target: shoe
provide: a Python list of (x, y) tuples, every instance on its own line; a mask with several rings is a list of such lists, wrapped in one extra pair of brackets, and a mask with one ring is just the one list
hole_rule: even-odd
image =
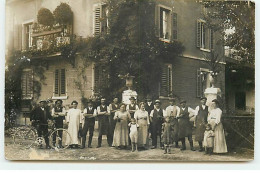
[(181, 151), (186, 150), (186, 147), (183, 147), (180, 149)]
[(88, 148), (92, 148), (91, 144), (90, 146), (89, 144)]
[(192, 147), (191, 147), (191, 151), (197, 151)]
[(46, 145), (46, 149), (50, 149), (52, 148), (48, 145)]
[(155, 149), (156, 147), (157, 146), (152, 146), (151, 149)]
[(81, 146), (80, 149), (85, 149), (85, 146)]
[(102, 146), (100, 145), (99, 145), (95, 148), (100, 148)]
[(201, 148), (197, 151), (202, 152), (203, 152), (203, 148)]

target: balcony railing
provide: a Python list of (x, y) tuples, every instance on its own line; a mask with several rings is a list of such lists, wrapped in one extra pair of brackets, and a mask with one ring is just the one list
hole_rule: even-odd
[(64, 46), (71, 44), (71, 41), (73, 36), (72, 29), (72, 25), (56, 25), (52, 27), (34, 27), (31, 35), (32, 39), (32, 46), (27, 50), (25, 51), (29, 51), (36, 55), (41, 55), (52, 54), (60, 52), (61, 48)]

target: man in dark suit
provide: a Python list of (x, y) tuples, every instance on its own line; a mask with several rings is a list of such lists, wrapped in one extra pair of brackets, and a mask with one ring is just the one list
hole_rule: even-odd
[(39, 125), (37, 129), (38, 135), (38, 137), (44, 137), (46, 145), (46, 149), (50, 149), (49, 143), (48, 132), (48, 120), (51, 120), (52, 118), (51, 113), (50, 115), (50, 110), (48, 109), (46, 105), (46, 101), (44, 100), (42, 100), (38, 103), (40, 103), (40, 106), (36, 108), (31, 112), (31, 116), (30, 120), (32, 121), (32, 125), (33, 124), (37, 123)]

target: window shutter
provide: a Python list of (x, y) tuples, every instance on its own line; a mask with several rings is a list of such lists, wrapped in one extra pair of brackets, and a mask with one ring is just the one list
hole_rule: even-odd
[(210, 49), (214, 49), (214, 32), (211, 28), (210, 31)]
[(163, 11), (160, 7), (159, 14), (160, 12), (159, 21), (159, 25), (160, 25), (159, 29), (160, 27), (159, 32), (159, 37), (162, 38), (163, 38), (163, 28), (164, 30), (163, 26), (163, 22), (164, 24), (163, 19)]
[(60, 79), (60, 85), (61, 89), (60, 87), (60, 93), (61, 95), (65, 95), (66, 93), (66, 82), (65, 69), (61, 69), (60, 76), (61, 76)]
[(32, 99), (33, 93), (33, 75), (32, 70), (25, 70), (27, 71), (23, 71), (21, 81), (22, 79), (21, 83), (22, 91), (22, 99)]
[(197, 93), (197, 97), (202, 97), (202, 81), (201, 70), (197, 70), (197, 89), (196, 87), (197, 91), (196, 90)]
[(99, 5), (95, 7), (94, 14), (94, 35), (96, 36), (100, 34), (101, 30), (101, 24), (100, 20), (101, 16), (101, 5)]
[(168, 96), (168, 77), (167, 72), (168, 74), (168, 69), (166, 65), (164, 65), (162, 69), (161, 76), (160, 91), (160, 96), (166, 96), (164, 97)]
[(173, 32), (172, 37), (175, 41), (177, 38), (177, 33), (178, 35), (177, 30), (177, 13), (173, 13), (172, 17), (173, 15)]
[(55, 71), (55, 90), (54, 88), (55, 92), (54, 90), (55, 95), (59, 95), (59, 71), (57, 68)]
[(197, 43), (196, 42), (197, 47), (201, 48), (199, 47), (201, 47), (201, 23), (198, 19), (197, 22), (197, 41), (196, 39)]

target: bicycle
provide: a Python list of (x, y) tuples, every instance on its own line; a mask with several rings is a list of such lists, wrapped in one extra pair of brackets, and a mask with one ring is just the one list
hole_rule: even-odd
[[(18, 128), (14, 134), (13, 137), (13, 143), (16, 144), (24, 146), (27, 149), (31, 148), (35, 143), (38, 146), (42, 146), (42, 145), (44, 142), (44, 137), (46, 137), (47, 136), (38, 137), (37, 126), (39, 129), (39, 122), (36, 122), (35, 128), (33, 125), (27, 126), (18, 127)], [(69, 147), (70, 146), (66, 144), (67, 137), (68, 138), (70, 139), (67, 141), (71, 141), (71, 137), (69, 133), (66, 129), (62, 128), (56, 128), (55, 123), (53, 120), (48, 126), (52, 128), (51, 129), (46, 135), (48, 136), (51, 148), (55, 149), (58, 148), (60, 151)], [(57, 147), (56, 145), (57, 144), (62, 146)], [(55, 137), (53, 136), (56, 136), (56, 140), (54, 142)], [(59, 135), (62, 134), (62, 136)]]

